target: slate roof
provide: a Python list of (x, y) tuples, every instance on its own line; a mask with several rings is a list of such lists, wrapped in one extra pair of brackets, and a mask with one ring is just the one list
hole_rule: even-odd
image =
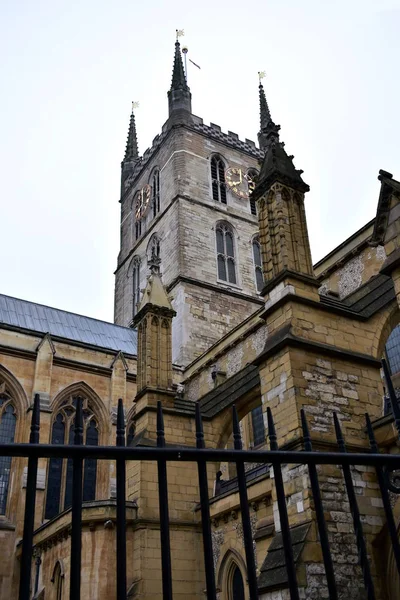
[(19, 328), (37, 333), (48, 333), (52, 336), (116, 351), (121, 351), (126, 354), (137, 355), (137, 334), (135, 330), (99, 320), (27, 301), (0, 294), (0, 325), (5, 324), (6, 326)]
[[(261, 568), (258, 580), (258, 588), (259, 592), (264, 592), (268, 590), (279, 588), (284, 588), (288, 587), (288, 579), (286, 567), (285, 555), (283, 545), (282, 532), (276, 533), (270, 545), (265, 559)], [(297, 564), (304, 546), (307, 534), (310, 527), (310, 523), (301, 525), (290, 528), (294, 562)]]
[(342, 300), (334, 299), (327, 296), (321, 296), (321, 302), (334, 306), (348, 309), (362, 317), (368, 319), (386, 305), (396, 298), (392, 278), (380, 273), (372, 278), (348, 296)]

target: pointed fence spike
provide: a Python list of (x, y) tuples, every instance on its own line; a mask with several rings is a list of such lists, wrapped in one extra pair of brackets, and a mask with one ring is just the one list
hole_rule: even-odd
[(160, 447), (164, 447), (165, 445), (164, 423), (162, 405), (161, 401), (157, 401), (157, 446)]
[(268, 435), (270, 443), (270, 449), (272, 450), (276, 450), (278, 449), (276, 432), (273, 418), (272, 413), (270, 407), (267, 407), (267, 413), (268, 431)]
[(369, 440), (371, 449), (374, 453), (379, 451), (376, 442), (375, 436), (373, 430), (370, 418), (368, 413), (365, 413), (366, 425)]
[(123, 400), (121, 398), (118, 400), (117, 417), (116, 442), (118, 446), (125, 446), (125, 420), (123, 404)]
[(237, 410), (235, 405), (233, 405), (232, 408), (232, 425), (233, 433), (234, 449), (238, 450), (242, 450), (242, 442), (240, 430), (239, 421)]
[(304, 409), (301, 409), (300, 414), (301, 412), (301, 418), (303, 433), (304, 445), (304, 449), (307, 451), (312, 451), (312, 445), (307, 420)]
[(334, 425), (337, 441), (340, 451), (345, 452), (346, 452), (346, 448), (340, 423), (336, 412), (333, 412)]
[(203, 427), (200, 409), (200, 406), (198, 402), (196, 402), (195, 407), (195, 413), (196, 435), (196, 444), (197, 448), (205, 448), (204, 435)]

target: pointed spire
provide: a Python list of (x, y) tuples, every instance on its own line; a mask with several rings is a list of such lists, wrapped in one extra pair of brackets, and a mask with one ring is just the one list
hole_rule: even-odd
[(171, 86), (168, 92), (169, 110), (170, 124), (184, 123), (190, 121), (191, 109), (191, 95), (189, 86), (188, 86), (184, 69), (180, 45), (178, 37), (184, 33), (177, 30), (177, 38), (175, 44), (175, 48), (173, 69)]
[(129, 128), (125, 154), (124, 161), (133, 161), (139, 158), (137, 138), (136, 126), (135, 122), (134, 109), (136, 103), (132, 102), (132, 110), (130, 118)]
[(182, 57), (179, 40), (177, 39), (175, 43), (175, 52), (174, 59), (173, 72), (171, 86), (170, 91), (174, 90), (183, 89), (187, 90), (188, 88), (185, 72), (184, 70)]
[(269, 108), (267, 102), (264, 89), (260, 78), (259, 88), (259, 92), (260, 114), (260, 131), (267, 127), (268, 123), (272, 120)]
[(260, 79), (259, 87), (260, 109), (260, 124), (261, 128), (258, 136), (260, 148), (265, 151), (265, 154), (262, 165), (256, 188), (253, 192), (253, 197), (256, 201), (272, 184), (278, 181), (304, 193), (309, 190), (309, 186), (301, 179), (302, 170), (297, 170), (293, 163), (293, 156), (288, 156), (284, 148), (285, 144), (281, 142), (279, 137), (280, 125), (276, 125), (272, 119), (266, 98), (264, 89)]

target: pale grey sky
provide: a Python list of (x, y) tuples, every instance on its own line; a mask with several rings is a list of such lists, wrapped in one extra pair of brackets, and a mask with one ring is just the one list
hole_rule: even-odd
[(374, 216), (379, 192), (378, 170), (383, 167), (400, 180), (399, 68), (400, 48), (400, 0), (338, 0), (329, 4), (316, 0), (255, 0), (250, 4), (226, 0), (136, 2), (132, 0), (34, 0), (4, 1), (0, 4), (1, 95), (0, 100), (1, 241), (0, 292), (111, 321), (113, 317), (114, 272), (119, 245), (119, 181), (132, 99), (141, 102), (136, 117), (141, 153), (145, 151), (167, 117), (167, 91), (170, 85), (176, 28), (184, 28), (189, 55), (202, 69), (188, 68), (194, 114), (255, 141), (258, 128), (258, 70), (266, 70), (265, 89), (274, 121), (281, 124), (281, 137), (311, 189), (306, 204), (313, 259), (318, 260)]

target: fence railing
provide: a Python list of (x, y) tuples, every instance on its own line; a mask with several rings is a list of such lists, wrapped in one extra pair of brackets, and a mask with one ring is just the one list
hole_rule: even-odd
[[(29, 444), (0, 444), (0, 456), (28, 457), (28, 467), (24, 524), (20, 570), (19, 600), (30, 600), (30, 594), (38, 458), (70, 458), (73, 462), (73, 479), (70, 586), (70, 600), (81, 600), (81, 557), (83, 462), (84, 458), (115, 460), (117, 481), (116, 506), (116, 555), (117, 559), (116, 588), (116, 600), (127, 600), (126, 554), (126, 461), (157, 461), (160, 523), (160, 538), (163, 600), (173, 600), (169, 520), (167, 463), (173, 461), (197, 462), (207, 600), (217, 600), (212, 543), (207, 472), (207, 462), (234, 462), (236, 466), (250, 600), (258, 600), (257, 580), (245, 470), (245, 462), (267, 463), (273, 468), (290, 595), (291, 600), (300, 600), (282, 472), (282, 464), (307, 464), (330, 600), (337, 600), (338, 594), (316, 465), (341, 465), (351, 512), (360, 565), (368, 600), (376, 598), (362, 525), (351, 473), (351, 465), (366, 465), (375, 467), (395, 561), (400, 575), (400, 546), (390, 500), (389, 489), (400, 492), (389, 480), (389, 474), (400, 467), (400, 455), (379, 453), (369, 415), (365, 415), (370, 447), (370, 452), (348, 454), (337, 414), (333, 414), (338, 452), (317, 452), (313, 450), (305, 412), (301, 411), (304, 451), (279, 451), (272, 412), (267, 408), (269, 451), (243, 451), (238, 416), (234, 406), (232, 414), (234, 450), (206, 449), (200, 407), (196, 403), (196, 448), (175, 448), (166, 446), (161, 402), (157, 407), (157, 447), (148, 448), (126, 447), (123, 402), (118, 400), (116, 446), (83, 446), (83, 423), (82, 402), (79, 398), (76, 404), (74, 445), (39, 444), (40, 418), (39, 396), (35, 395)], [(400, 410), (385, 362), (384, 368), (396, 426), (400, 436)]]

